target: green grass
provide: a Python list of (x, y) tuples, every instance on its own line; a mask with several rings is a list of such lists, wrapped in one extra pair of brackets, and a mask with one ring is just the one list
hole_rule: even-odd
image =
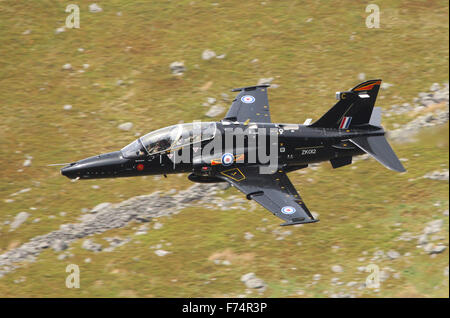
[[(335, 91), (348, 89), (358, 83), (358, 73), (364, 72), (368, 78), (381, 78), (395, 86), (380, 92), (377, 105), (385, 108), (410, 100), (434, 82), (448, 81), (448, 3), (444, 1), (378, 1), (381, 11), (381, 29), (365, 28), (365, 5), (352, 2), (277, 1), (251, 2), (227, 1), (216, 6), (207, 1), (150, 2), (114, 0), (100, 4), (105, 11), (95, 14), (87, 12), (90, 1), (79, 1), (81, 12), (81, 28), (55, 35), (55, 29), (64, 25), (66, 1), (1, 2), (0, 7), (0, 166), (0, 225), (25, 210), (33, 215), (16, 231), (10, 233), (8, 225), (0, 226), (0, 253), (39, 235), (58, 229), (61, 224), (75, 222), (82, 208), (91, 208), (101, 202), (119, 202), (127, 198), (159, 190), (184, 189), (191, 184), (186, 179), (173, 176), (155, 183), (152, 177), (114, 180), (97, 180), (73, 183), (60, 176), (58, 167), (46, 167), (49, 163), (69, 162), (100, 153), (117, 150), (133, 140), (136, 132), (144, 133), (180, 121), (207, 120), (202, 103), (209, 97), (216, 97), (232, 88), (253, 84), (261, 77), (273, 77), (280, 87), (269, 91), (272, 117), (274, 122), (302, 122), (309, 117), (317, 118), (333, 105)], [(324, 297), (347, 287), (330, 285), (331, 277), (341, 277), (342, 282), (365, 281), (366, 273), (357, 273), (356, 268), (367, 263), (358, 261), (363, 251), (394, 249), (412, 256), (381, 264), (401, 272), (401, 278), (388, 280), (379, 293), (365, 292), (363, 296), (427, 296), (448, 297), (448, 280), (442, 273), (448, 262), (448, 250), (435, 258), (422, 254), (413, 242), (400, 242), (393, 240), (402, 232), (420, 233), (428, 220), (442, 217), (442, 210), (448, 208), (448, 183), (421, 179), (426, 172), (448, 168), (448, 129), (426, 132), (416, 143), (393, 145), (400, 158), (408, 158), (406, 175), (390, 173), (373, 160), (360, 161), (349, 167), (333, 170), (327, 164), (305, 176), (294, 172), (290, 177), (312, 210), (320, 213), (321, 222), (298, 228), (278, 228), (279, 221), (259, 207), (253, 212), (238, 210), (209, 212), (200, 206), (187, 209), (169, 219), (162, 219), (163, 229), (150, 232), (109, 253), (94, 254), (80, 248), (81, 241), (72, 244), (73, 259), (58, 261), (54, 252), (46, 250), (36, 261), (0, 279), (0, 296), (86, 297), (91, 296), (236, 296), (246, 292), (239, 278), (243, 273), (254, 272), (269, 284), (264, 296), (295, 296), (298, 289), (304, 290), (306, 297)], [(81, 265), (82, 289), (72, 291), (65, 288), (65, 267), (69, 262)], [(230, 266), (216, 265), (207, 257), (227, 249), (233, 252)], [(172, 243), (170, 255), (158, 258), (149, 247), (163, 239)], [(168, 64), (183, 59), (188, 70), (182, 77), (172, 77)], [(134, 235), (132, 225), (94, 237), (97, 242), (103, 237)], [(208, 48), (227, 55), (224, 60), (202, 61), (201, 52)], [(404, 116), (387, 118), (382, 123), (387, 127), (410, 120)], [(116, 125), (130, 120), (135, 124), (131, 132), (121, 132)], [(275, 240), (274, 229), (293, 232), (282, 241)], [(330, 273), (331, 264), (340, 264), (346, 270), (341, 274)], [(33, 156), (32, 167), (21, 167), (26, 155)], [(322, 279), (312, 286), (312, 275), (322, 273)], [(256, 235), (251, 241), (243, 240), (245, 231)], [(206, 92), (199, 89), (210, 80), (214, 83)], [(63, 71), (61, 66), (70, 62), (74, 71)], [(443, 235), (448, 245), (448, 222), (447, 218)], [(32, 189), (15, 197), (9, 195), (25, 188)], [(222, 196), (239, 195), (233, 188)], [(78, 73), (86, 62), (91, 66), (83, 73)], [(62, 110), (65, 104), (74, 105), (71, 111)], [(27, 281), (17, 284), (13, 281), (23, 276)], [(256, 231), (256, 227), (267, 227), (267, 232)], [(118, 78), (126, 83), (122, 86), (116, 86)], [(87, 256), (93, 260), (88, 264), (82, 262)], [(21, 35), (28, 28), (32, 34)], [(63, 210), (68, 216), (58, 216)]]

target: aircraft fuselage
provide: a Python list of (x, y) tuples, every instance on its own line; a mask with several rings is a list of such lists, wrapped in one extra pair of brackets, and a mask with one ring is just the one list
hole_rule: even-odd
[[(231, 153), (236, 157), (240, 154), (244, 154), (243, 159), (235, 161), (230, 167), (238, 167), (242, 165), (250, 165), (247, 155), (251, 147), (247, 138), (260, 138), (264, 137), (269, 140), (270, 129), (277, 132), (277, 140), (276, 151), (278, 168), (282, 168), (287, 172), (292, 171), (306, 167), (308, 164), (331, 160), (333, 167), (340, 167), (351, 163), (352, 156), (360, 155), (365, 152), (347, 140), (355, 137), (384, 135), (384, 129), (372, 125), (373, 129), (354, 129), (349, 130), (325, 128), (317, 128), (296, 124), (256, 123), (229, 123), (217, 122), (216, 126), (223, 139), (230, 130), (234, 133), (238, 128), (247, 133), (249, 129), (258, 130), (258, 134), (245, 133), (245, 140), (243, 146), (226, 149), (223, 140), (218, 156), (208, 155), (203, 157), (201, 162), (194, 157), (203, 151), (206, 146), (211, 140), (204, 141), (194, 144), (185, 145), (177, 149), (173, 147), (165, 151), (154, 154), (145, 153), (135, 158), (125, 158), (120, 150), (87, 158), (71, 164), (61, 169), (61, 173), (69, 178), (90, 179), (124, 177), (151, 175), (163, 175), (181, 173), (193, 173), (194, 175), (214, 177), (216, 170), (222, 166), (216, 161), (220, 160), (220, 154)], [(190, 161), (175, 163), (173, 156), (180, 156), (182, 148), (189, 147)], [(205, 182), (211, 181), (206, 178), (190, 179), (194, 181)], [(265, 130), (265, 136), (260, 133)]]

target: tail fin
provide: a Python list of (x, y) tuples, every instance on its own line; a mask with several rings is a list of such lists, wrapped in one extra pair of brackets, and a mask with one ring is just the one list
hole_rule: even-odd
[(339, 92), (335, 95), (339, 100), (330, 110), (317, 121), (310, 126), (312, 127), (349, 129), (348, 128), (364, 126), (368, 124), (372, 116), (372, 113), (379, 89), (382, 80), (378, 79), (376, 80), (371, 80), (361, 83), (348, 92)]
[(384, 136), (369, 136), (367, 137), (358, 137), (350, 139), (352, 143), (353, 143), (364, 151), (369, 154), (386, 167), (392, 170), (400, 172), (405, 172), (406, 170), (401, 163), (388, 143)]

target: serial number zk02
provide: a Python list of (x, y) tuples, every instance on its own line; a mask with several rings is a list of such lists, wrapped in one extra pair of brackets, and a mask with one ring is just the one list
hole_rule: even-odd
[(302, 150), (302, 155), (309, 155), (316, 154), (316, 149), (306, 149)]

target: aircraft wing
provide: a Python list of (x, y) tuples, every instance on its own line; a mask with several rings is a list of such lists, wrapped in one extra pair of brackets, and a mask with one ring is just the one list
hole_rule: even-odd
[(253, 86), (234, 89), (231, 91), (239, 91), (224, 119), (229, 121), (248, 122), (271, 123), (267, 91), (268, 84)]
[(249, 166), (251, 167), (233, 168), (224, 170), (220, 172), (220, 177), (230, 183), (245, 194), (248, 199), (253, 199), (271, 212), (276, 216), (287, 222), (280, 225), (290, 225), (317, 222), (313, 217), (298, 193), (290, 181), (286, 173), (280, 170), (273, 174), (260, 174), (259, 170), (259, 166)]

